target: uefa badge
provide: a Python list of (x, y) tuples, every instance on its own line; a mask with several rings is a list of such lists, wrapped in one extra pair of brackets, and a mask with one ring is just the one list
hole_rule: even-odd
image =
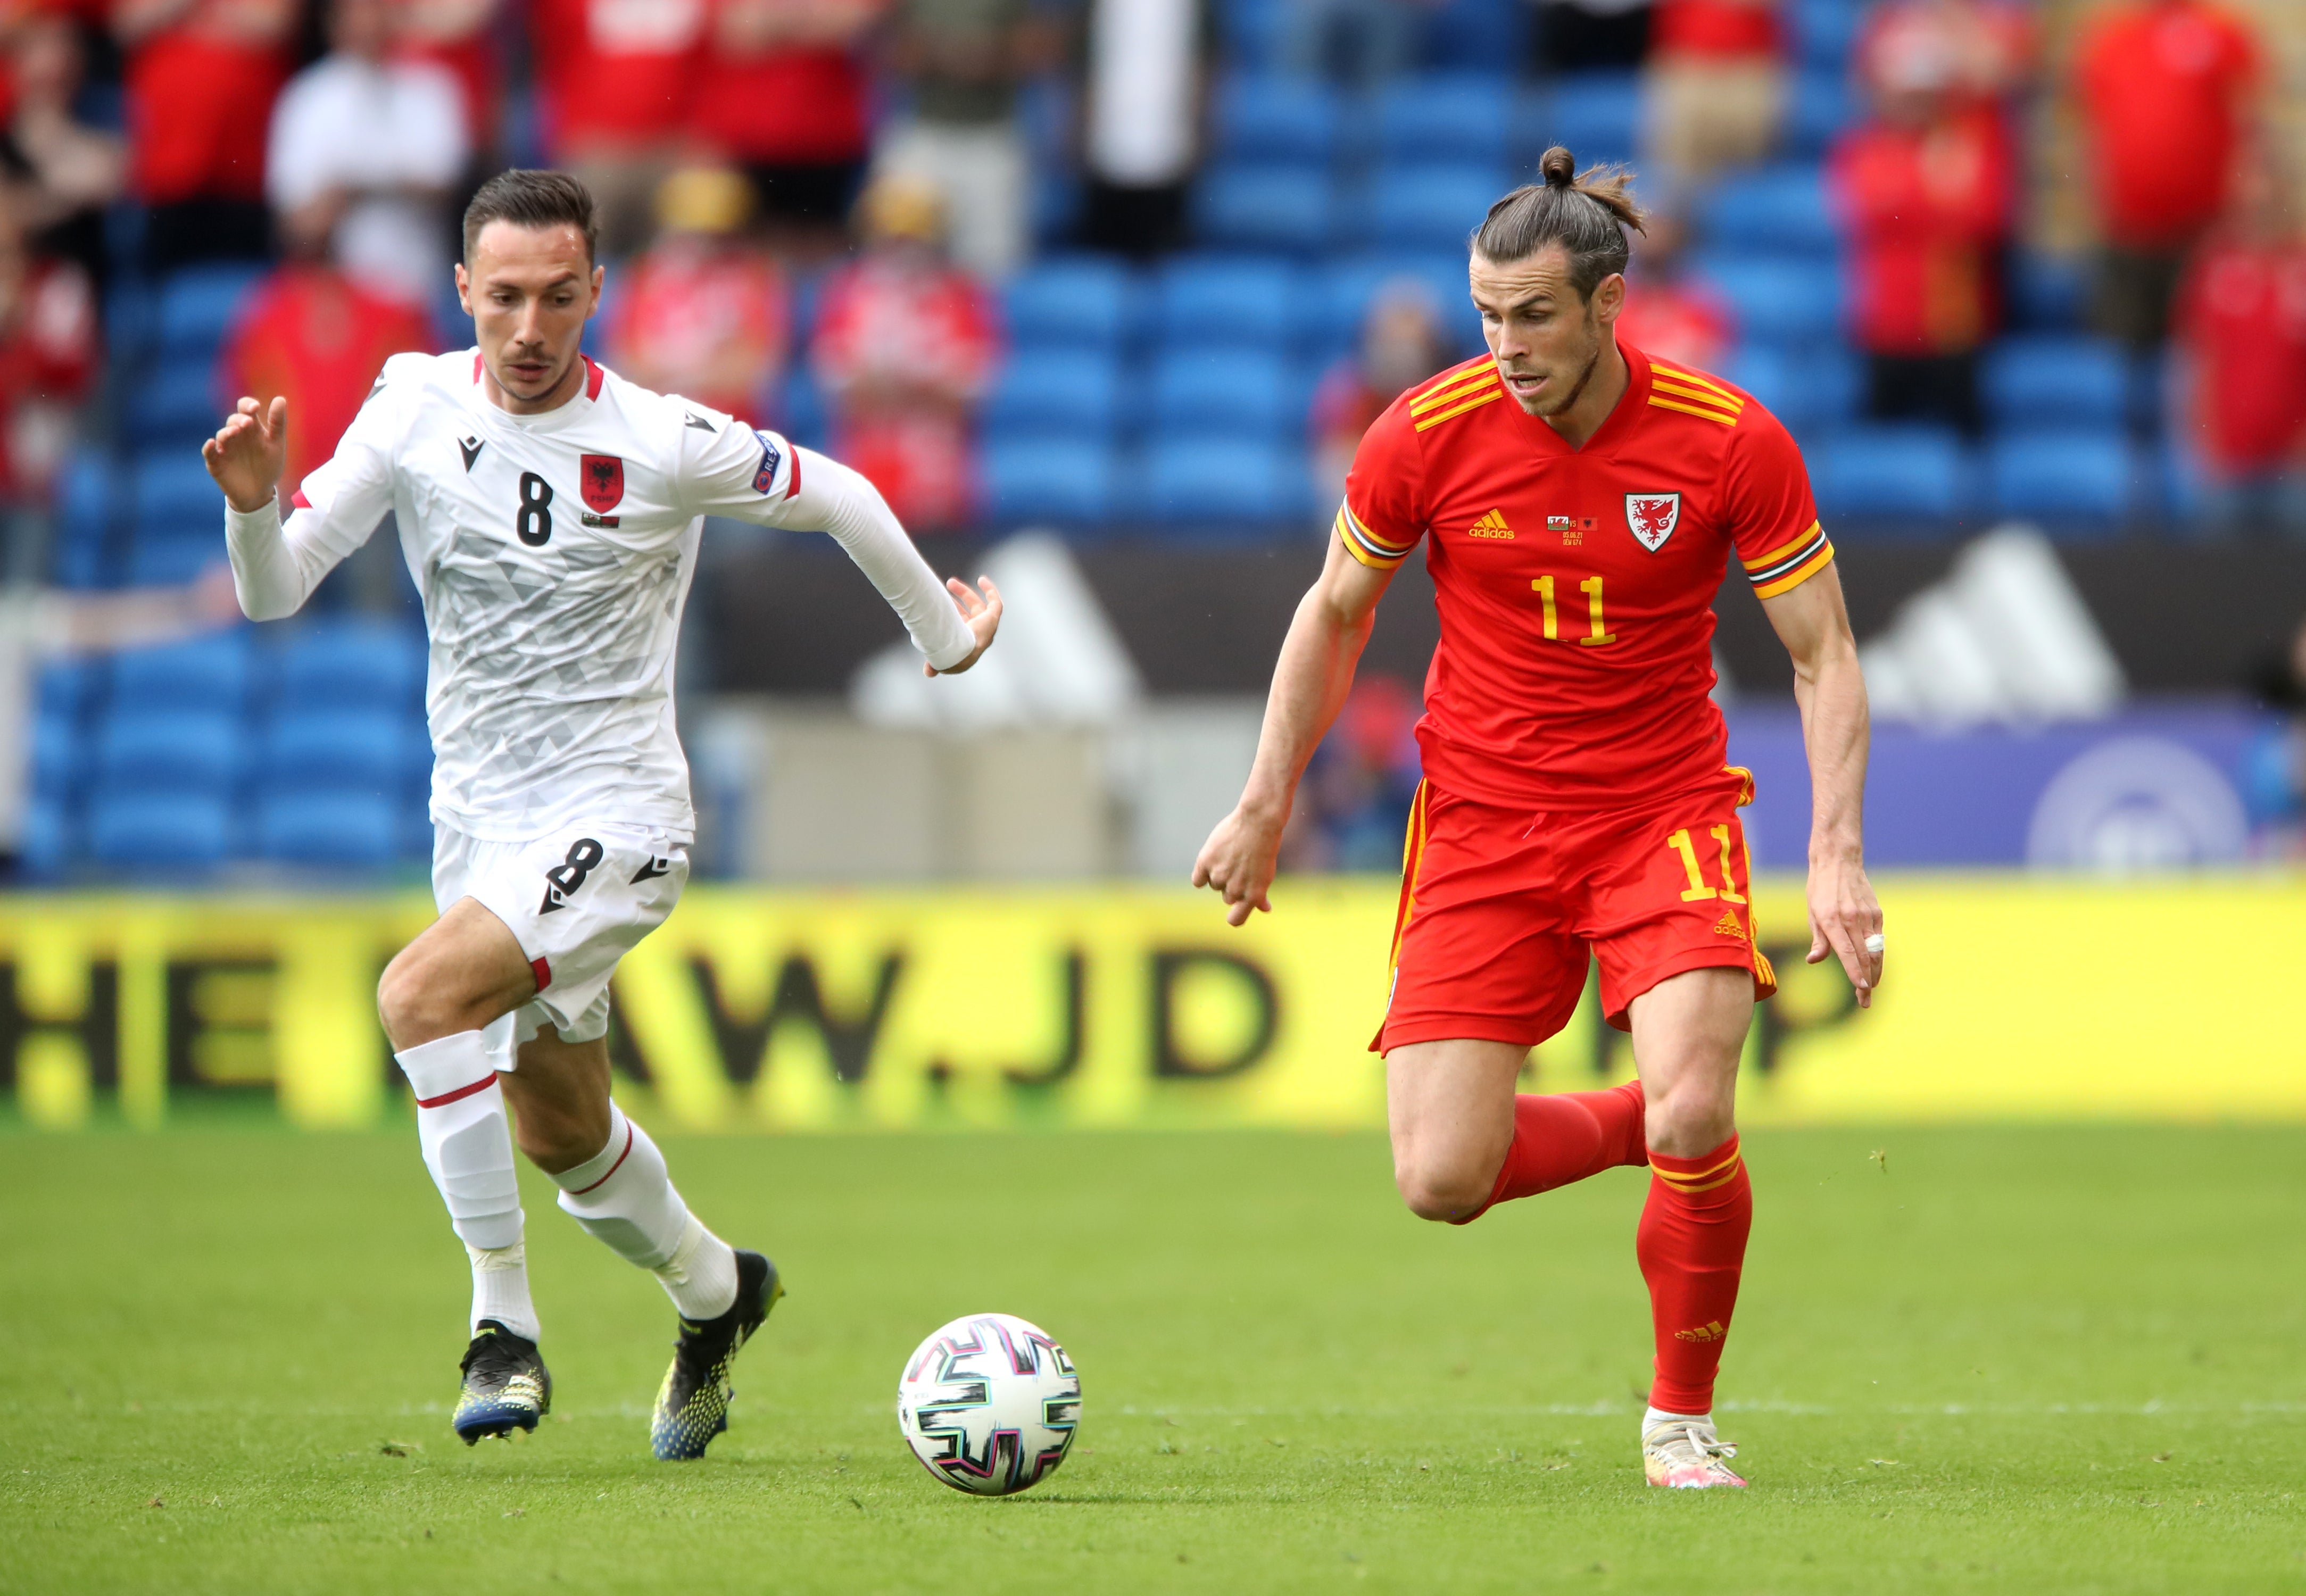
[(1636, 540), (1652, 553), (1658, 551), (1671, 535), (1677, 525), (1681, 506), (1680, 492), (1625, 495), (1627, 526)]

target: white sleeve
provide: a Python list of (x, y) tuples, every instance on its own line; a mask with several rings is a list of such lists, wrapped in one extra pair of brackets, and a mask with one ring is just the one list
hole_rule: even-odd
[(304, 478), (292, 498), (292, 510), (284, 525), (277, 501), (248, 515), (226, 505), (227, 549), (242, 610), (253, 621), (282, 619), (298, 610), (329, 571), (367, 541), (393, 504), (393, 458), (401, 403), (389, 385), (390, 363), (330, 458)]
[(829, 532), (903, 620), (914, 645), (940, 670), (959, 664), (976, 650), (975, 637), (942, 582), (920, 554), (877, 490), (863, 474), (814, 451), (798, 448), (779, 434), (751, 431), (725, 420), (707, 440), (697, 428), (684, 428), (684, 447), (695, 449), (686, 463), (686, 485), (694, 513), (727, 516), (792, 530)]

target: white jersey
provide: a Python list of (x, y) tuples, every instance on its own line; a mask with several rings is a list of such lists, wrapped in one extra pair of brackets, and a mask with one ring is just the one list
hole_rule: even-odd
[[(395, 512), (405, 559), (422, 596), (431, 641), (426, 705), (435, 756), (431, 809), (435, 822), (481, 840), (520, 842), (579, 820), (609, 820), (685, 839), (694, 834), (687, 766), (675, 729), (673, 690), (677, 632), (706, 514), (816, 529), (831, 525), (822, 495), (802, 496), (803, 460), (781, 435), (750, 430), (718, 411), (627, 383), (587, 358), (582, 391), (551, 413), (516, 415), (485, 397), (479, 352), (393, 356), (330, 460), (303, 482), (282, 538), (307, 566), (309, 583), (368, 538), (388, 509)], [(902, 558), (841, 538), (899, 610), (934, 663), (951, 665), (969, 652), (968, 627), (898, 530)], [(824, 462), (825, 474), (863, 481)]]

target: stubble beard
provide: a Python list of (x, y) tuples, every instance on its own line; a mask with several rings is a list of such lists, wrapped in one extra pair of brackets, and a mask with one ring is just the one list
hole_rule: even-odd
[(1546, 419), (1559, 418), (1569, 413), (1580, 401), (1598, 367), (1601, 345), (1598, 336), (1598, 328), (1589, 303), (1585, 325), (1589, 333), (1595, 335), (1591, 340), (1588, 355), (1576, 380), (1558, 402), (1541, 407), (1537, 414)]

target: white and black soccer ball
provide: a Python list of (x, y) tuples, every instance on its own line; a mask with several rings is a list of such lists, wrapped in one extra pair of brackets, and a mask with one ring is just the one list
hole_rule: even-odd
[(927, 1336), (908, 1360), (899, 1386), (898, 1415), (901, 1432), (913, 1453), (933, 1477), (955, 1489), (983, 1496), (1004, 1496), (1028, 1489), (1056, 1469), (1073, 1440), (1080, 1406), (1080, 1380), (1069, 1355), (1044, 1330), (1015, 1316), (987, 1312), (958, 1318)]

